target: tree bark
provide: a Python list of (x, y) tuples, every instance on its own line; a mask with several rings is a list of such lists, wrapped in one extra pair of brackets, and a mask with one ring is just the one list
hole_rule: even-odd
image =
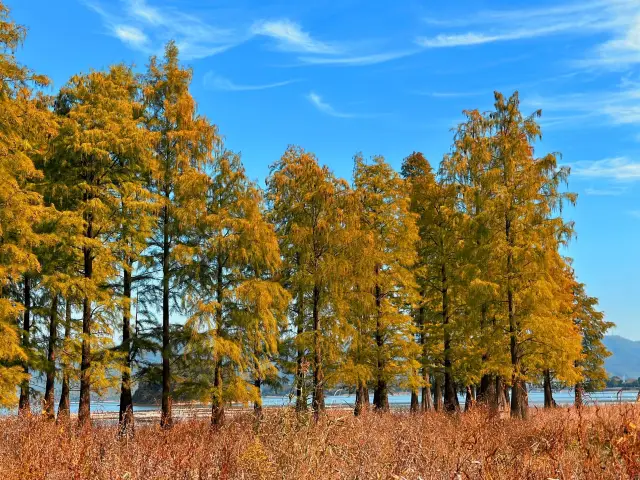
[(359, 385), (356, 390), (356, 397), (354, 411), (354, 416), (359, 416), (367, 407), (368, 401), (368, 393), (364, 385)]
[(549, 369), (544, 369), (544, 408), (553, 408), (555, 403), (553, 399), (551, 382), (551, 378)]
[(470, 386), (466, 386), (465, 406), (464, 409), (465, 412), (468, 411), (473, 408), (475, 401), (473, 396), (472, 387)]
[(134, 425), (134, 419), (133, 404), (131, 386), (131, 370), (132, 366), (131, 349), (131, 327), (130, 323), (131, 311), (132, 276), (131, 271), (133, 262), (128, 257), (125, 261), (126, 264), (123, 273), (123, 293), (124, 301), (122, 331), (122, 347), (125, 363), (122, 375), (119, 414), (120, 433), (126, 435), (133, 433)]
[[(83, 300), (82, 335), (81, 360), (80, 385), (80, 395), (78, 413), (78, 421), (81, 426), (86, 426), (90, 425), (90, 403), (91, 381), (90, 377), (91, 359), (91, 322), (92, 318), (91, 305), (91, 300), (86, 294)], [(92, 247), (83, 246), (84, 276), (88, 280), (92, 279), (93, 263)], [(86, 219), (87, 225), (85, 233), (86, 238), (90, 239), (93, 238), (93, 227), (90, 213)]]
[(258, 392), (258, 399), (254, 403), (254, 414), (259, 420), (262, 416), (262, 411), (263, 407), (262, 405), (261, 388), (262, 380), (257, 376), (254, 380), (254, 386)]
[[(30, 357), (30, 352), (31, 304), (31, 280), (29, 275), (25, 273), (24, 278), (23, 298), (24, 302), (22, 344), (24, 350), (28, 357)], [(22, 362), (23, 370), (27, 377), (20, 385), (19, 412), (22, 415), (30, 415), (30, 386), (29, 359)]]
[(497, 411), (499, 403), (498, 398), (498, 393), (496, 389), (496, 379), (495, 375), (486, 374), (482, 376), (479, 389), (478, 388), (477, 401), (478, 403), (487, 407), (492, 411)]
[(505, 383), (502, 377), (498, 375), (495, 379), (496, 403), (497, 409), (501, 411), (506, 411), (510, 403), (507, 385)]
[(47, 354), (46, 377), (46, 381), (43, 408), (43, 415), (48, 419), (55, 419), (55, 402), (54, 393), (56, 368), (55, 363), (55, 354), (57, 339), (58, 317), (58, 293), (54, 292), (51, 305), (50, 314), (49, 330)]
[(420, 409), (418, 394), (417, 389), (416, 391), (415, 389), (411, 391), (410, 410), (411, 413), (417, 413)]
[[(217, 357), (214, 360), (215, 364), (214, 371), (214, 378), (211, 423), (213, 427), (219, 427), (223, 425), (225, 414), (224, 407), (222, 369), (222, 359)], [(217, 259), (216, 282), (216, 300), (218, 305), (216, 312), (216, 332), (217, 338), (222, 338), (223, 332), (223, 275), (223, 266), (221, 257), (218, 255)]]
[(313, 320), (314, 342), (314, 377), (313, 375), (314, 386), (312, 402), (312, 408), (314, 413), (314, 417), (317, 421), (321, 412), (325, 411), (324, 388), (324, 375), (322, 361), (322, 334), (320, 324), (319, 307), (320, 309), (320, 287), (316, 284), (313, 289)]
[(434, 407), (435, 411), (442, 411), (444, 407), (443, 403), (442, 384), (440, 379), (434, 374)]
[(211, 425), (216, 428), (222, 426), (224, 423), (225, 416), (223, 396), (222, 373), (221, 363), (220, 359), (215, 361), (214, 376), (214, 381), (213, 390), (214, 390), (212, 402)]
[[(477, 403), (489, 408), (492, 411), (496, 411), (498, 407), (498, 398), (496, 388), (496, 382), (495, 375), (488, 373), (482, 375), (479, 387), (477, 393)], [(488, 325), (487, 318), (487, 305), (483, 304), (481, 307), (481, 317), (480, 321), (481, 329), (484, 332)], [(485, 365), (489, 359), (489, 352), (485, 351), (482, 355), (482, 364)]]
[(511, 413), (511, 417), (520, 418), (526, 418), (528, 408), (525, 382), (522, 378), (521, 365), (521, 358), (518, 343), (519, 328), (515, 315), (514, 294), (511, 283), (511, 276), (513, 272), (513, 257), (512, 248), (514, 244), (513, 235), (511, 228), (511, 222), (507, 214), (505, 221), (505, 228), (506, 238), (509, 248), (507, 255), (507, 299), (510, 340), (510, 349), (512, 369), (512, 376)]
[(575, 386), (575, 398), (574, 403), (576, 408), (582, 408), (583, 406), (583, 398), (584, 388), (582, 384), (583, 383), (577, 383)]
[(427, 382), (426, 386), (422, 387), (421, 394), (421, 411), (425, 412), (433, 409), (433, 405), (432, 396), (431, 390), (429, 382), (429, 376), (427, 372), (426, 377), (426, 382)]
[[(59, 403), (57, 420), (68, 420), (70, 416), (70, 381), (69, 366), (65, 361), (62, 365), (63, 376), (62, 383), (61, 394)], [(65, 325), (64, 336), (65, 344), (68, 344), (71, 334), (72, 308), (71, 301), (67, 298), (65, 301)]]
[[(528, 410), (528, 396), (526, 382), (520, 379), (515, 382), (512, 388), (511, 403), (511, 416), (516, 418), (525, 419), (527, 418)], [(514, 408), (519, 408), (518, 409), (514, 414)], [(514, 402), (514, 397), (516, 399)]]
[(449, 315), (447, 274), (444, 262), (441, 266), (441, 284), (443, 329), (444, 337), (444, 409), (448, 412), (457, 412), (459, 408), (455, 386), (452, 376), (451, 343), (451, 335), (449, 329), (450, 320)]
[[(161, 415), (160, 424), (162, 428), (170, 428), (173, 422), (172, 415), (171, 380), (170, 367), (170, 358), (171, 354), (170, 337), (170, 271), (169, 267), (170, 255), (169, 216), (168, 205), (163, 206), (163, 231), (162, 276), (162, 392)], [(165, 194), (165, 201), (169, 201), (169, 195)]]
[[(427, 364), (428, 354), (427, 339), (427, 335), (425, 331), (425, 310), (424, 305), (421, 304), (418, 310), (418, 318), (417, 323), (419, 327), (419, 336), (422, 356), (421, 361), (421, 373), (424, 386), (421, 389), (420, 409), (423, 411), (431, 410), (433, 406), (431, 397), (429, 371)], [(424, 298), (425, 293), (421, 291), (422, 298)]]
[[(382, 294), (380, 285), (376, 282), (375, 289), (376, 321), (376, 327), (375, 338), (377, 349), (377, 360), (376, 383), (374, 391), (374, 397), (373, 401), (376, 411), (384, 412), (389, 410), (388, 393), (388, 387), (385, 375), (386, 362), (384, 358), (384, 354), (383, 350), (384, 344), (384, 332), (382, 331), (381, 314), (381, 308)], [(376, 264), (375, 271), (375, 275), (379, 276), (379, 268)]]
[[(296, 367), (295, 378), (296, 400), (296, 412), (302, 412), (307, 410), (307, 393), (305, 387), (305, 374), (303, 365), (305, 352), (302, 346), (299, 343), (296, 348)], [(304, 332), (304, 291), (299, 287), (297, 294), (297, 300), (296, 304), (297, 314), (296, 322), (297, 334), (296, 339), (299, 340)], [(296, 262), (299, 268), (300, 266), (300, 261), (299, 254), (296, 254)]]

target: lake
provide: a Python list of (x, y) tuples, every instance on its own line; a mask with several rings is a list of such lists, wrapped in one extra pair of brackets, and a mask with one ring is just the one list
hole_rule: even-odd
[[(584, 394), (584, 400), (586, 405), (614, 403), (618, 401), (616, 389)], [(326, 395), (325, 400), (326, 406), (342, 406), (352, 408), (355, 402), (355, 395)], [(92, 399), (91, 412), (117, 412), (119, 408), (119, 401), (104, 401)], [(295, 404), (295, 399), (290, 400), (288, 396), (265, 396), (262, 403), (266, 407), (280, 407)], [(397, 393), (389, 396), (389, 402), (392, 408), (399, 408), (408, 407), (410, 403), (410, 393)], [(554, 398), (558, 406), (568, 406), (573, 404), (574, 398), (573, 390), (554, 391)], [(542, 390), (531, 390), (529, 394), (529, 406), (544, 406), (544, 395)], [(624, 390), (622, 394), (622, 402), (636, 402), (637, 390)], [(134, 411), (141, 412), (159, 410), (159, 405), (134, 405)], [(71, 413), (78, 413), (78, 402), (71, 402)], [(0, 410), (0, 414), (17, 413), (12, 410)], [(464, 405), (464, 396), (459, 396), (460, 404)]]

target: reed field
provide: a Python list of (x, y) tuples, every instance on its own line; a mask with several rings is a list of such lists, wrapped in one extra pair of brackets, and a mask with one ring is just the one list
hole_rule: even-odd
[(173, 428), (164, 430), (157, 425), (138, 426), (133, 437), (119, 437), (117, 426), (94, 423), (93, 427), (79, 430), (74, 421), (67, 425), (35, 418), (6, 417), (0, 420), (0, 475), (2, 480), (29, 479), (376, 479), (624, 479), (640, 477), (640, 405), (616, 405), (607, 407), (532, 409), (527, 420), (501, 418), (480, 410), (454, 415), (439, 413), (413, 414), (402, 412), (380, 414), (368, 413), (356, 418), (348, 411), (330, 411), (316, 423), (311, 416), (300, 416), (289, 409), (266, 409), (260, 422), (249, 413), (232, 416), (222, 427), (212, 428), (209, 421), (193, 420), (177, 421)]

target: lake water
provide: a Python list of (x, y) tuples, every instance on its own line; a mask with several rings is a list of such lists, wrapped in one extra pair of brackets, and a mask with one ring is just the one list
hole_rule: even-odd
[[(588, 405), (614, 403), (618, 402), (617, 391), (613, 390), (604, 391), (585, 394), (584, 403)], [(324, 402), (329, 406), (342, 406), (352, 408), (355, 402), (355, 395), (327, 395)], [(101, 401), (92, 399), (91, 408), (92, 412), (118, 412), (120, 403), (113, 401)], [(291, 399), (287, 396), (265, 396), (262, 403), (266, 407), (280, 407), (295, 404), (295, 398)], [(573, 404), (574, 394), (573, 390), (554, 391), (554, 398), (558, 406), (568, 406)], [(400, 393), (389, 396), (389, 402), (392, 407), (401, 408), (410, 406), (410, 393)], [(529, 406), (542, 406), (544, 402), (544, 395), (542, 390), (531, 390), (529, 394)], [(637, 390), (624, 390), (621, 398), (622, 402), (636, 402)], [(134, 405), (134, 411), (138, 412), (159, 410), (159, 405)], [(78, 413), (78, 402), (71, 402), (71, 413)], [(16, 413), (8, 410), (0, 410), (0, 414)], [(460, 404), (464, 405), (464, 396), (459, 396)]]

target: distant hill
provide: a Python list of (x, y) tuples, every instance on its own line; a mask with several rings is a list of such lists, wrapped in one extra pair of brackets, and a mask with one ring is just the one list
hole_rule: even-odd
[(635, 341), (616, 335), (613, 335), (604, 337), (604, 343), (607, 349), (613, 354), (605, 360), (605, 367), (610, 376), (616, 376), (637, 379), (640, 375), (640, 341)]

